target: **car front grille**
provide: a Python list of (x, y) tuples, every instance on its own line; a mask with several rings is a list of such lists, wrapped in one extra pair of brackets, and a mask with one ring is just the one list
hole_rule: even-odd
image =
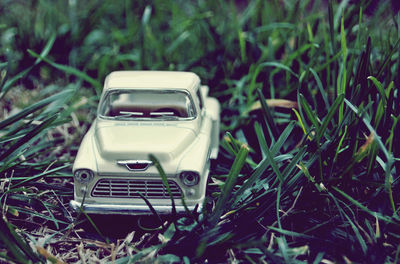
[[(106, 197), (125, 198), (140, 198), (138, 191), (145, 197), (149, 199), (157, 199), (170, 198), (167, 189), (163, 184), (162, 180), (143, 180), (111, 179), (102, 179), (98, 181), (93, 189), (92, 194), (93, 197)], [(172, 180), (168, 181), (173, 198), (181, 198), (181, 190), (179, 186)]]

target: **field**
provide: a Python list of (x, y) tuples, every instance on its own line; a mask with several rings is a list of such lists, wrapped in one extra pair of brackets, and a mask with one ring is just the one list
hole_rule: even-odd
[[(357, 263), (400, 263), (400, 27), (399, 4), (395, 1), (289, 1), (274, 0), (268, 1), (155, 0), (151, 1), (0, 0), (0, 206), (0, 262), (11, 263)], [(175, 70), (196, 72), (210, 88), (210, 94), (222, 102), (220, 156), (212, 165), (206, 202), (201, 212), (164, 216), (101, 216), (72, 212), (67, 203), (73, 198), (72, 164), (81, 140), (93, 121), (105, 76), (113, 70)]]

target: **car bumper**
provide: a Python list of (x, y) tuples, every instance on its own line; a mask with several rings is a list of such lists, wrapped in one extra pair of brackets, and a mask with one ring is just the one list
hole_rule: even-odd
[[(147, 215), (151, 215), (152, 213), (150, 209), (147, 205), (140, 205), (118, 204), (83, 204), (82, 208), (86, 213), (95, 214), (122, 214)], [(162, 214), (168, 214), (172, 212), (172, 205), (154, 205), (153, 207), (157, 213)], [(71, 199), (70, 203), (70, 207), (75, 211), (80, 211), (81, 203)], [(182, 213), (186, 211), (184, 206), (180, 205), (175, 206), (177, 213)], [(191, 206), (187, 206), (188, 211), (193, 211), (196, 207), (196, 205)], [(199, 205), (197, 210), (202, 209)]]

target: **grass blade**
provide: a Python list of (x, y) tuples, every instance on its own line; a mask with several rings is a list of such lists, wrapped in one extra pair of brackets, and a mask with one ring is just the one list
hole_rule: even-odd
[(0, 155), (0, 161), (4, 160), (6, 158), (15, 151), (35, 137), (42, 131), (48, 128), (49, 128), (53, 121), (57, 120), (58, 115), (53, 115), (45, 120), (39, 125), (28, 133), (22, 138), (21, 138), (16, 142), (9, 147), (5, 152)]
[(324, 105), (325, 105), (327, 111), (329, 111), (330, 105), (329, 101), (327, 97), (327, 93), (324, 89), (322, 85), (322, 82), (318, 75), (314, 70), (313, 68), (309, 68), (309, 69), (317, 83), (317, 86), (324, 101)]
[(257, 91), (261, 105), (263, 115), (267, 129), (272, 132), (272, 134), (270, 133), (272, 141), (275, 141), (276, 138), (278, 138), (278, 131), (268, 106), (267, 104), (264, 96), (260, 90), (257, 90)]
[(317, 142), (320, 141), (320, 140), (324, 134), (328, 126), (338, 109), (345, 99), (345, 98), (344, 94), (340, 94), (336, 99), (327, 115), (324, 119), (320, 129), (318, 130), (316, 138)]
[[(19, 73), (9, 80), (8, 80), (4, 83), (4, 87), (2, 84), (0, 87), (0, 100), (5, 96), (7, 92), (11, 89), (16, 82), (27, 74), (32, 70), (35, 65), (39, 64), (42, 60), (41, 58), (37, 58), (33, 66), (31, 66)], [(40, 56), (45, 57), (47, 56), (51, 49), (54, 43), (56, 38), (56, 34), (54, 33), (53, 33), (40, 54)]]
[(311, 109), (311, 108), (304, 96), (301, 94), (299, 95), (300, 101), (300, 103), (308, 118), (311, 122), (318, 132), (319, 126), (316, 116), (315, 118), (315, 115)]
[(160, 227), (161, 225), (164, 230), (165, 230), (165, 227), (160, 216), (151, 204), (150, 202), (142, 193), (138, 192), (137, 192), (140, 197), (144, 200), (146, 204), (149, 208), (152, 213), (157, 219), (159, 221)]
[(334, 186), (331, 187), (354, 205), (371, 215), (371, 216), (376, 217), (381, 220), (390, 223), (394, 223), (391, 217), (385, 216), (377, 212), (375, 212), (369, 209), (356, 200), (354, 199), (349, 195), (344, 192), (338, 188)]
[(153, 163), (153, 164), (157, 169), (159, 173), (163, 183), (165, 187), (166, 187), (171, 200), (172, 206), (172, 214), (175, 215), (176, 215), (176, 211), (175, 202), (168, 182), (166, 174), (157, 158), (152, 154), (151, 155), (150, 153), (149, 158)]
[(33, 51), (28, 49), (29, 54), (36, 58), (39, 58), (55, 68), (65, 72), (65, 73), (70, 74), (71, 74), (86, 81), (92, 85), (95, 89), (97, 96), (100, 96), (102, 88), (102, 84), (85, 73), (75, 68), (68, 66), (56, 63), (50, 60), (43, 56), (38, 54)]
[(236, 157), (233, 164), (223, 188), (222, 192), (218, 200), (212, 215), (209, 220), (210, 226), (215, 226), (227, 206), (228, 199), (231, 194), (234, 187), (239, 174), (244, 165), (249, 152), (249, 148), (245, 145), (242, 145), (237, 156)]
[(44, 107), (55, 101), (62, 99), (69, 98), (69, 97), (72, 93), (71, 94), (72, 90), (67, 90), (46, 98), (30, 106), (23, 109), (23, 110), (16, 114), (0, 122), (0, 130), (18, 121), (32, 113), (39, 110)]

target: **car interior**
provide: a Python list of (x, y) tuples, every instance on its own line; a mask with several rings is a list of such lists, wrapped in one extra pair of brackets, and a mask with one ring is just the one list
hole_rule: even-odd
[(184, 92), (172, 92), (168, 93), (164, 92), (141, 91), (139, 92), (113, 92), (109, 94), (103, 103), (102, 112), (102, 116), (117, 117), (144, 118), (155, 118), (169, 116), (173, 116), (181, 118), (186, 118), (193, 117), (194, 115), (193, 107), (189, 98)]

